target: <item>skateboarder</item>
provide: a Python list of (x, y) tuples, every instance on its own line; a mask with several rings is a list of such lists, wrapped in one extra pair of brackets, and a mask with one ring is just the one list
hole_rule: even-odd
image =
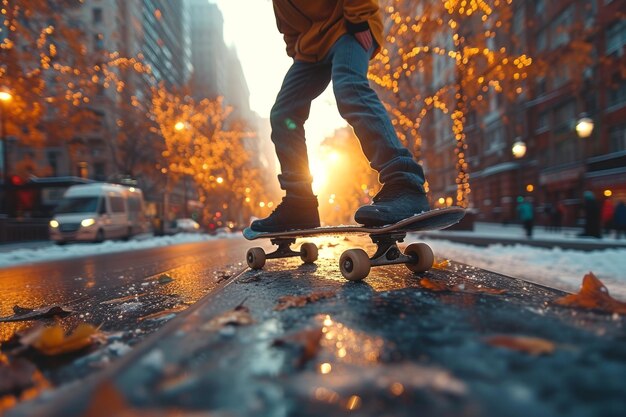
[(384, 107), (370, 86), (367, 77), (369, 60), (377, 54), (383, 42), (383, 25), (378, 0), (272, 0), (279, 31), (284, 35), (287, 54), (295, 60), (287, 73), (270, 115), (272, 131), (271, 135), (281, 167), (281, 173), (278, 177), (282, 189), (287, 191), (283, 201), (269, 217), (252, 222), (250, 228), (256, 231), (275, 232), (316, 227), (320, 225), (317, 197), (312, 192), (312, 178), (309, 170), (304, 125), (308, 118), (312, 100), (319, 96), (332, 81), (339, 112), (353, 128), (372, 167), (378, 171), (382, 188), (371, 205), (360, 207), (354, 215), (356, 222), (369, 226), (390, 224), (430, 209), (423, 185), (425, 181), (423, 170), (399, 140)]

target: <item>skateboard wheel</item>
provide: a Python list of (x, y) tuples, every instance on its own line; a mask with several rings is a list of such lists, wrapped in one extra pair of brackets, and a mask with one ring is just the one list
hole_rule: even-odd
[(301, 245), (300, 250), (301, 254), (301, 258), (304, 263), (314, 263), (318, 258), (318, 248), (314, 243), (306, 242)]
[(248, 266), (252, 269), (262, 269), (265, 264), (266, 260), (266, 256), (264, 250), (259, 247), (253, 247), (255, 248), (250, 248), (247, 252), (246, 258)]
[(361, 249), (351, 249), (342, 253), (339, 261), (340, 263), (340, 271), (345, 278), (351, 281), (359, 281), (367, 277), (371, 269), (371, 265), (369, 257), (365, 251)]
[(410, 263), (405, 264), (407, 268), (413, 272), (424, 272), (429, 270), (433, 266), (434, 262), (434, 255), (432, 250), (427, 244), (423, 243), (414, 243), (407, 246), (405, 250), (404, 254), (411, 257), (416, 258), (416, 262)]

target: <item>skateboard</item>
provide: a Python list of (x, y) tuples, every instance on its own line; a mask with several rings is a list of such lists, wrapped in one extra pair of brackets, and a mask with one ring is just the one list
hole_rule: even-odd
[(434, 255), (431, 248), (426, 243), (410, 243), (402, 253), (398, 246), (398, 242), (403, 242), (408, 232), (437, 230), (444, 229), (459, 222), (466, 213), (462, 207), (447, 207), (418, 214), (393, 224), (379, 227), (368, 227), (355, 225), (322, 227), (280, 232), (258, 232), (247, 228), (243, 230), (243, 236), (248, 240), (267, 239), (278, 248), (274, 252), (266, 253), (263, 248), (255, 247), (248, 249), (246, 257), (248, 266), (252, 269), (262, 269), (268, 259), (286, 258), (299, 256), (304, 263), (314, 263), (318, 257), (318, 248), (314, 243), (308, 242), (302, 243), (297, 251), (290, 248), (298, 239), (326, 235), (367, 234), (377, 246), (375, 254), (370, 257), (363, 249), (357, 248), (347, 250), (340, 255), (339, 265), (342, 275), (348, 280), (359, 281), (367, 277), (372, 267), (397, 264), (403, 264), (412, 272), (424, 272), (430, 269), (434, 262)]

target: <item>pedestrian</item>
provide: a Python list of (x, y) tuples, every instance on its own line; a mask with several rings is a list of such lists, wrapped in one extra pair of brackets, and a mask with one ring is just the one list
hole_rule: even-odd
[(554, 215), (555, 209), (554, 205), (550, 203), (547, 203), (544, 207), (544, 209), (545, 221), (547, 225), (546, 227), (546, 231), (551, 232), (549, 231), (554, 231), (553, 221), (552, 220)]
[(614, 210), (613, 223), (616, 233), (616, 238), (619, 239), (623, 236), (626, 236), (626, 205), (623, 201), (619, 201)]
[(286, 193), (282, 201), (268, 218), (252, 221), (251, 228), (257, 231), (279, 231), (320, 226), (317, 197), (313, 193), (305, 137), (304, 125), (308, 117), (312, 101), (324, 91), (331, 81), (340, 114), (353, 128), (370, 165), (378, 172), (382, 187), (370, 205), (359, 207), (354, 216), (356, 222), (369, 226), (390, 224), (430, 209), (424, 187), (425, 179), (423, 169), (399, 140), (385, 108), (370, 85), (367, 76), (369, 60), (377, 54), (384, 42), (382, 17), (378, 0), (272, 0), (279, 31), (283, 34), (287, 53), (294, 61), (287, 73), (270, 114), (271, 135), (282, 170), (278, 178), (281, 187)]
[(583, 194), (584, 202), (585, 224), (583, 233), (579, 236), (601, 238), (601, 211), (600, 206), (592, 191), (586, 191)]
[(565, 216), (566, 211), (565, 206), (562, 202), (559, 201), (552, 213), (552, 220), (553, 230), (556, 232), (560, 232), (563, 219)]
[(520, 197), (518, 200), (520, 201), (517, 208), (518, 216), (523, 225), (525, 231), (528, 238), (532, 238), (533, 229), (534, 223), (534, 209), (532, 204), (528, 198), (524, 199)]
[(601, 217), (602, 227), (606, 235), (610, 234), (611, 230), (613, 226), (614, 206), (613, 202), (610, 198), (606, 198), (602, 204), (601, 213)]

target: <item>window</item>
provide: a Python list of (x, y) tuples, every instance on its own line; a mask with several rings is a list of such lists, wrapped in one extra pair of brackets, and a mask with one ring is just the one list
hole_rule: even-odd
[(611, 127), (609, 133), (609, 140), (610, 152), (618, 152), (626, 150), (626, 124), (622, 124), (617, 126)]
[(115, 196), (111, 196), (110, 199), (111, 208), (113, 213), (123, 213), (125, 212), (125, 208), (124, 199), (121, 197)]
[(622, 80), (617, 86), (613, 87), (609, 87), (608, 96), (608, 108), (620, 107), (626, 104), (626, 80)]
[(576, 118), (576, 107), (574, 102), (569, 102), (562, 105), (555, 109), (555, 127), (558, 129), (568, 128), (571, 124)]
[(563, 12), (558, 16), (550, 26), (551, 44), (551, 50), (566, 44), (570, 42), (570, 28), (573, 22), (574, 12), (573, 6), (570, 6)]
[(540, 113), (538, 117), (536, 131), (538, 132), (542, 132), (547, 130), (550, 128), (550, 124), (549, 113), (547, 110), (546, 112)]
[(95, 24), (102, 23), (103, 19), (103, 15), (102, 10), (101, 8), (95, 8), (93, 9), (92, 10), (92, 22)]
[(619, 20), (608, 28), (606, 32), (606, 53), (610, 55), (617, 52), (618, 54), (622, 51), (623, 47), (626, 43), (626, 20)]
[(503, 125), (497, 125), (494, 127), (489, 129), (486, 133), (486, 153), (489, 154), (493, 153), (498, 152), (505, 148), (505, 131)]
[(48, 164), (50, 167), (52, 171), (53, 176), (59, 175), (58, 174), (58, 159), (59, 155), (58, 152), (54, 151), (48, 151), (47, 154)]

